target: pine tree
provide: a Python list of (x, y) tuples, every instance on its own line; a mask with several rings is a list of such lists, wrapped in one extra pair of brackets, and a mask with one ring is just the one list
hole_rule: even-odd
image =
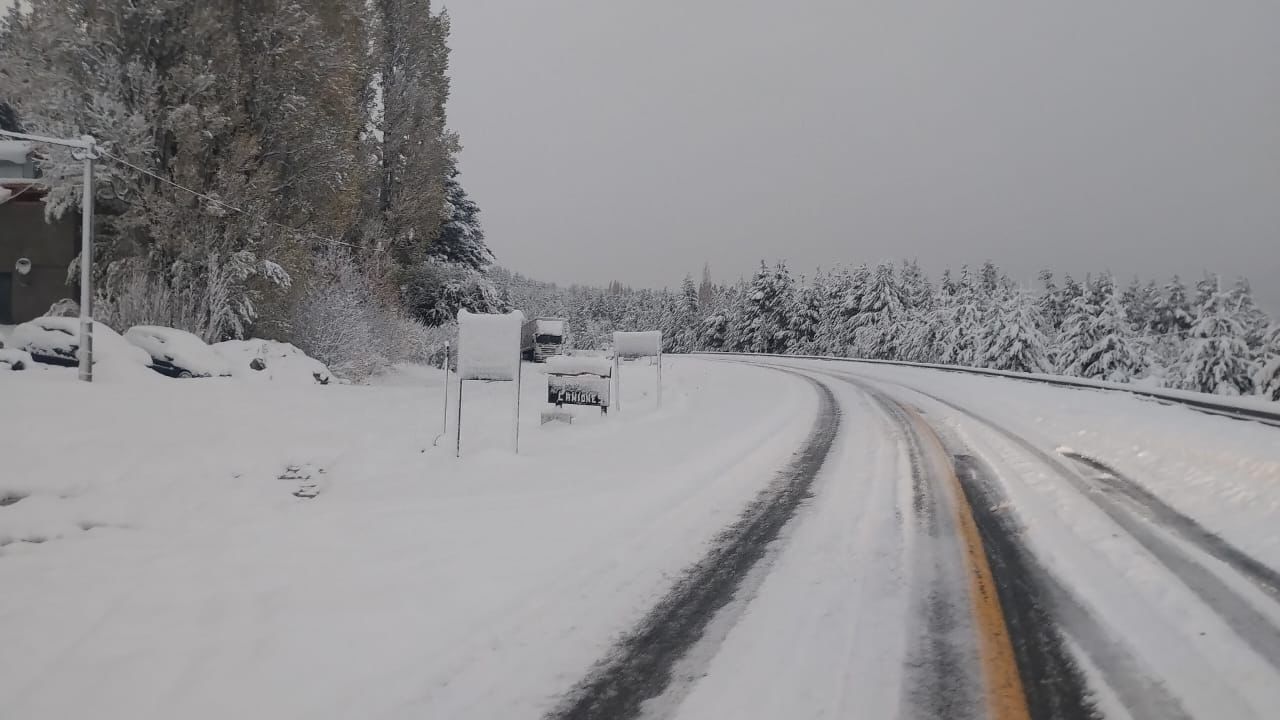
[(816, 345), (822, 311), (822, 292), (815, 277), (815, 284), (806, 284), (801, 280), (799, 289), (795, 295), (795, 302), (790, 314), (789, 328), (790, 332), (791, 351), (796, 354), (817, 354), (822, 352)]
[(699, 307), (704, 308), (710, 308), (714, 292), (714, 288), (709, 263), (704, 263), (701, 282), (698, 287), (698, 293)]
[(1040, 328), (1044, 322), (1034, 301), (1021, 292), (1008, 290), (1003, 292), (996, 305), (993, 321), (987, 328), (982, 364), (985, 368), (1030, 373), (1043, 373), (1052, 371), (1046, 353), (1047, 342)]
[(1145, 369), (1145, 350), (1138, 339), (1128, 318), (1121, 294), (1113, 288), (1109, 296), (1104, 299), (1093, 318), (1087, 335), (1094, 343), (1085, 351), (1076, 355), (1072, 363), (1066, 370), (1066, 374), (1083, 378), (1098, 379), (1114, 382), (1128, 382), (1140, 376)]
[(1054, 356), (1058, 373), (1065, 375), (1076, 375), (1080, 366), (1084, 364), (1089, 352), (1096, 344), (1099, 338), (1094, 334), (1097, 326), (1096, 319), (1100, 313), (1100, 308), (1090, 302), (1090, 296), (1082, 292), (1073, 297), (1066, 308), (1063, 322), (1055, 346)]
[(1060, 328), (1065, 314), (1065, 303), (1061, 292), (1055, 283), (1052, 271), (1044, 269), (1038, 274), (1042, 289), (1037, 303), (1040, 315), (1043, 319), (1045, 331), (1053, 335)]
[(479, 220), (479, 208), (468, 196), (457, 178), (456, 169), (445, 182), (446, 203), (444, 210), (444, 222), (435, 241), (428, 246), (427, 256), (438, 261), (462, 266), (481, 271), (493, 262), (493, 254), (484, 243), (484, 233)]
[(1184, 389), (1200, 392), (1235, 395), (1247, 394), (1254, 390), (1250, 364), (1250, 352), (1245, 338), (1246, 332), (1232, 305), (1231, 293), (1225, 290), (1215, 281), (1216, 289), (1212, 292), (1199, 292), (1205, 301), (1199, 306), (1196, 319), (1190, 330), (1177, 370), (1180, 386)]
[(869, 275), (861, 296), (861, 306), (851, 325), (854, 331), (854, 345), (856, 356), (877, 359), (893, 359), (898, 351), (898, 323), (905, 319), (904, 293), (891, 264), (882, 262)]
[(1265, 337), (1254, 377), (1254, 383), (1258, 393), (1264, 397), (1274, 401), (1280, 401), (1280, 323), (1272, 326)]
[(783, 262), (771, 269), (762, 262), (760, 269), (753, 278), (746, 300), (743, 317), (744, 327), (742, 335), (746, 349), (751, 352), (762, 353), (785, 353), (790, 344), (789, 314), (794, 302), (794, 284)]

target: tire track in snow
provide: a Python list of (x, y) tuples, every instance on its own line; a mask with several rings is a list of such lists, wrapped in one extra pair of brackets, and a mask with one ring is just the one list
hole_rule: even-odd
[(1138, 509), (1156, 522), (1212, 557), (1230, 566), (1269, 595), (1280, 601), (1280, 573), (1242, 551), (1218, 535), (1208, 530), (1192, 518), (1181, 513), (1142, 486), (1097, 459), (1064, 449), (1061, 453), (1084, 467), (1087, 478), (1100, 484), (1102, 490), (1121, 494)]
[[(1136, 541), (1185, 586), (1220, 617), (1237, 635), (1273, 668), (1280, 670), (1280, 628), (1225, 582), (1156, 528), (1177, 536), (1177, 529), (1167, 526), (1162, 522), (1150, 523), (1117, 502), (1114, 492), (1096, 492), (1094, 486), (1061, 459), (1038, 447), (1024, 438), (981, 416), (935, 396), (916, 390), (922, 394), (978, 421), (1030, 453), (1078, 491)], [(1240, 557), (1250, 557), (1219, 538), (1220, 546), (1230, 547)], [(1194, 545), (1212, 555), (1204, 546), (1193, 541)], [(1229, 560), (1223, 560), (1228, 566), (1239, 568)], [(1256, 583), (1253, 577), (1243, 572), (1245, 577)], [(1254, 565), (1261, 566), (1256, 560), (1248, 558)]]
[[(1066, 463), (1022, 437), (979, 414), (927, 392), (903, 384), (888, 382), (893, 385), (926, 397), (980, 423), (1020, 448), (1073, 487), (1119, 525), (1238, 633), (1261, 629), (1262, 637), (1246, 640), (1265, 660), (1274, 665), (1267, 653), (1275, 651), (1274, 626), (1220, 580), (1188, 557), (1126, 510), (1119, 508), (1103, 493), (1098, 492)], [(1108, 684), (1134, 720), (1190, 719), (1180, 703), (1163, 684), (1149, 675), (1132, 655), (1080, 602), (1059, 580), (1036, 562), (1028, 549), (1022, 548), (1033, 564), (1034, 573), (1064, 630), (1106, 678)], [(994, 494), (990, 507), (1007, 508), (1007, 501), (999, 491), (992, 472), (987, 468), (982, 471), (993, 479), (981, 485)], [(1013, 511), (1006, 510), (1012, 533), (1020, 533)], [(856, 382), (852, 375), (832, 374)], [(1172, 560), (1176, 568), (1168, 565), (1165, 560)]]
[[(963, 498), (958, 498), (958, 511), (969, 514), (980, 539), (980, 548), (993, 579), (993, 588), (975, 588), (975, 595), (994, 590), (1000, 612), (998, 631), (1010, 646), (1011, 660), (999, 658), (986, 663), (985, 669), (991, 718), (1028, 717), (1040, 719), (1074, 720), (1099, 717), (1081, 669), (1068, 649), (1054, 619), (1048, 589), (1038, 576), (1038, 568), (1018, 539), (1021, 530), (1008, 524), (1002, 499), (992, 496), (991, 483), (980, 474), (977, 462), (969, 454), (950, 448), (917, 413), (880, 390), (846, 376), (836, 376), (868, 392), (897, 419), (917, 447), (924, 441), (923, 435), (951, 458), (952, 468), (940, 472), (952, 472)], [(996, 679), (1005, 663), (1012, 664), (1016, 681)], [(991, 638), (991, 628), (980, 628), (987, 636), (988, 654), (991, 646), (999, 647), (999, 638)], [(1165, 713), (1148, 717), (1172, 718), (1178, 715)], [(988, 618), (979, 625), (992, 625), (998, 618)], [(951, 717), (955, 714), (938, 712), (934, 717)], [(983, 597), (974, 597), (975, 604), (983, 602)]]
[(611, 652), (545, 717), (551, 720), (623, 719), (637, 717), (645, 700), (661, 695), (671, 682), (673, 666), (699, 639), (719, 610), (728, 604), (800, 505), (810, 494), (810, 486), (828, 455), (840, 430), (840, 415), (833, 393), (824, 385), (803, 374), (785, 371), (806, 379), (819, 394), (819, 409), (813, 428), (801, 449), (773, 483), (756, 497), (734, 524), (722, 532), (703, 559), (686, 569), (681, 578), (632, 631), (620, 639)]
[(908, 661), (910, 670), (904, 690), (906, 705), (913, 718), (963, 718), (976, 716), (975, 709), (981, 707), (981, 676), (976, 670), (974, 626), (968, 615), (968, 586), (954, 518), (946, 512), (946, 488), (939, 485), (936, 470), (926, 467), (925, 452), (906, 411), (884, 395), (858, 383), (851, 383), (871, 399), (879, 409), (906, 451), (911, 472), (911, 511), (921, 533), (922, 546), (912, 552), (913, 580), (918, 595), (914, 612), (922, 621), (912, 641), (913, 649)]

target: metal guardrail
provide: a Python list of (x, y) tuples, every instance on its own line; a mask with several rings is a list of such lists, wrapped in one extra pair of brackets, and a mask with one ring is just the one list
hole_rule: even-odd
[(1119, 383), (1100, 384), (1064, 376), (1050, 376), (958, 366), (899, 361), (822, 356), (729, 352), (697, 352), (690, 355), (729, 356), (782, 358), (885, 365), (918, 368), (963, 374), (994, 377), (1070, 388), (1124, 393), (1170, 405), (1178, 405), (1209, 414), (1235, 419), (1262, 423), (1280, 428), (1280, 406), (1275, 410), (1245, 407), (1184, 395), (1137, 387), (1129, 387)]

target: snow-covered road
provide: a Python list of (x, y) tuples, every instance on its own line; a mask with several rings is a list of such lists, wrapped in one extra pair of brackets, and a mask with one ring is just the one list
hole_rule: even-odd
[[(545, 389), (535, 367), (526, 368), (522, 453), (507, 453), (502, 385), (469, 387), (467, 455), (460, 461), (430, 443), (440, 426), (438, 376), (410, 367), (374, 387), (269, 387), (226, 380), (80, 385), (60, 370), (0, 377), (0, 717), (553, 718), (1270, 718), (1280, 696), (1280, 431), (1102, 392), (1061, 389), (918, 369), (803, 360), (672, 358), (661, 410), (653, 406), (647, 366), (628, 367), (625, 411), (606, 419), (580, 412), (574, 426), (537, 424)], [(313, 500), (293, 496), (302, 482), (320, 490)]]

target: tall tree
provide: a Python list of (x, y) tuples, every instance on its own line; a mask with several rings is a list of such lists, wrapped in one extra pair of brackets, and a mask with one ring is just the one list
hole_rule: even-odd
[(1208, 393), (1237, 395), (1250, 393), (1253, 389), (1253, 379), (1250, 366), (1250, 352), (1246, 339), (1246, 330), (1240, 321), (1233, 306), (1231, 294), (1215, 281), (1216, 289), (1211, 292), (1199, 292), (1204, 302), (1198, 307), (1197, 317), (1190, 330), (1178, 367), (1180, 386), (1184, 389)]

